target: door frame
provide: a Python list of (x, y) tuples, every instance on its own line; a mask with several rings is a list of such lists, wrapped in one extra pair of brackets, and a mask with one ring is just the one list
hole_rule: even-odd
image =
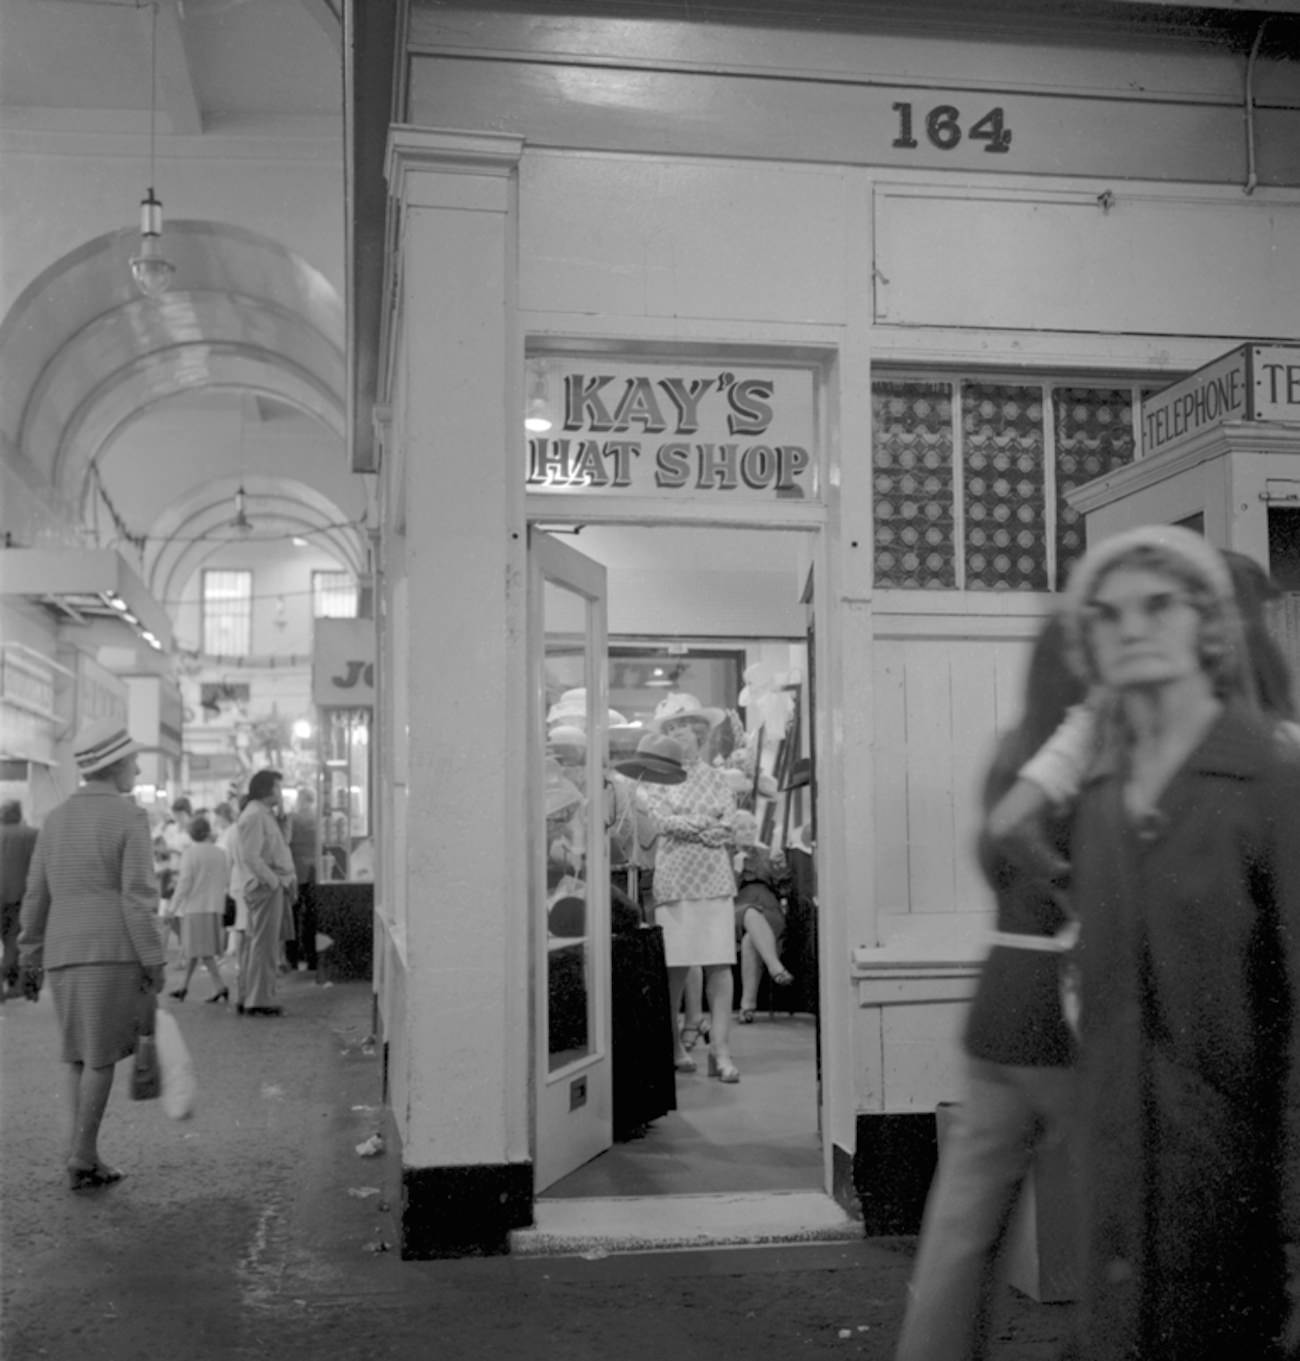
[[(529, 709), (528, 720), (528, 916), (531, 1007), (532, 1146), (536, 1194), (612, 1146), (611, 990), (609, 884), (603, 790), (607, 719), (607, 578), (604, 566), (530, 524), (527, 537)], [(546, 627), (544, 602), (546, 582), (553, 582), (584, 600), (583, 673), (587, 710), (585, 766), (586, 814), (583, 889), (589, 1016), (588, 1052), (551, 1071), (548, 1060), (550, 935), (537, 909), (545, 898), (548, 845), (543, 817), (547, 698), (544, 678)]]
[[(723, 512), (694, 503), (656, 505), (610, 498), (567, 497), (535, 493), (524, 496), (529, 543), (535, 531), (576, 526), (623, 526), (639, 528), (722, 528), (769, 532), (799, 532), (812, 536), (812, 570), (818, 583), (827, 582), (834, 520), (827, 507), (796, 502), (737, 508)], [(827, 1031), (842, 1007), (830, 1004), (832, 989), (841, 982), (846, 998), (849, 993), (849, 959), (831, 948), (842, 932), (827, 929), (819, 906), (818, 956), (819, 970), (818, 1021), (820, 1076), (815, 1117), (823, 1158), (823, 1191), (833, 1196), (836, 1180), (834, 1102), (854, 1099), (854, 1085), (848, 1056), (852, 1051), (852, 1042), (834, 1043)], [(815, 816), (819, 844), (814, 850), (819, 904), (828, 900), (824, 870), (832, 868), (821, 848), (833, 836), (843, 836), (844, 818), (834, 810), (831, 789), (839, 785), (831, 768), (827, 726), (840, 705), (834, 696), (819, 695), (811, 737), (818, 773)], [(809, 671), (822, 684), (834, 674), (829, 653), (834, 633), (828, 618), (828, 590), (818, 590), (808, 606), (814, 621), (813, 639), (817, 657), (808, 656)], [(843, 912), (835, 915), (837, 929), (843, 922)]]

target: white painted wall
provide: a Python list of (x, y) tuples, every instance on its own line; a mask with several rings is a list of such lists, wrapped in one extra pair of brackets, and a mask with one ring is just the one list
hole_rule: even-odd
[[(179, 597), (163, 602), (173, 617), (178, 647), (186, 651), (202, 650), (200, 599), (202, 570), (247, 570), (252, 572), (252, 655), (257, 658), (275, 654), (283, 666), (303, 666), (311, 654), (313, 621), (312, 578), (313, 571), (340, 571), (344, 569), (333, 557), (313, 547), (291, 549), (281, 537), (263, 541), (255, 528), (246, 540), (236, 540), (217, 549), (183, 587)], [(224, 670), (233, 669), (234, 658), (224, 662)]]

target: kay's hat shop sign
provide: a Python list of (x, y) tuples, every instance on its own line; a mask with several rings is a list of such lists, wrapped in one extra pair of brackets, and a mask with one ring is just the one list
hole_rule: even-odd
[(801, 368), (624, 363), (546, 358), (528, 361), (527, 491), (544, 493), (765, 500), (819, 498), (815, 374)]

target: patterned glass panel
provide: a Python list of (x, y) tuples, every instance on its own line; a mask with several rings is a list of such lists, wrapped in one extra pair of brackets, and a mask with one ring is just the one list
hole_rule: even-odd
[(952, 419), (952, 387), (946, 383), (885, 380), (873, 384), (874, 581), (880, 587), (940, 589), (955, 587)]
[(1101, 389), (1068, 387), (1053, 389), (1057, 482), (1057, 589), (1064, 589), (1072, 563), (1081, 556), (1086, 546), (1084, 519), (1066, 503), (1065, 493), (1132, 461), (1135, 453), (1131, 388)]
[(1041, 387), (966, 382), (962, 387), (963, 474), (966, 582), (967, 589), (1047, 590), (1045, 517), (1043, 404)]

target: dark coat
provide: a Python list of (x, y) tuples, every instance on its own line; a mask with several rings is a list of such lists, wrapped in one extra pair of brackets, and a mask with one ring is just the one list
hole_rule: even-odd
[(1083, 1356), (1090, 1361), (1209, 1361), (1268, 1357), (1284, 1320), (1284, 1246), (1296, 1222), (1299, 1119), (1296, 1030), (1300, 1008), (1300, 767), (1263, 721), (1229, 707), (1167, 786), (1151, 816), (1136, 826), (1122, 805), (1123, 772), (1118, 754), (1099, 760), (1081, 792), (1072, 846), (1074, 904), (1082, 923), (1083, 1071), (1087, 1195), (1085, 1286), (1079, 1321)]

